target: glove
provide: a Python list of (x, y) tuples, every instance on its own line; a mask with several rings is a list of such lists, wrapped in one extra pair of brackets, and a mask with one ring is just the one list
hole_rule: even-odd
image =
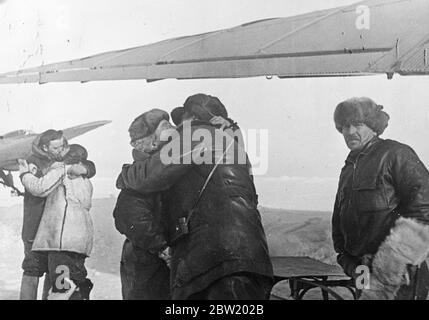
[(160, 258), (165, 261), (165, 262), (170, 269), (171, 260), (171, 256), (170, 249), (168, 246), (167, 248), (158, 254), (159, 258)]
[(356, 269), (360, 264), (356, 258), (350, 255), (346, 254), (339, 254), (337, 258), (338, 262), (347, 276), (354, 278), (360, 274), (356, 274)]
[(20, 175), (24, 174), (25, 173), (30, 172), (29, 166), (26, 160), (22, 159), (18, 159), (19, 171)]
[(220, 116), (215, 116), (210, 119), (211, 124), (215, 125), (219, 125), (221, 130), (223, 130), (231, 126), (231, 123), (227, 120)]

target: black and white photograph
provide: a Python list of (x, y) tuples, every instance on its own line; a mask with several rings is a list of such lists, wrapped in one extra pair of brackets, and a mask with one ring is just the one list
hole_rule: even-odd
[(287, 300), (429, 300), (429, 66), (429, 0), (214, 0), (88, 0), (0, 0), (0, 300), (163, 300), (158, 312), (166, 317), (201, 318), (205, 316), (250, 315), (262, 318), (272, 300), (279, 307)]

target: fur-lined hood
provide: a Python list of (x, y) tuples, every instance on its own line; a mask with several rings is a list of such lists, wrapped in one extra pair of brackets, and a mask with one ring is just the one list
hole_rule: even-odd
[(39, 147), (39, 143), (41, 135), (38, 135), (35, 139), (32, 144), (32, 155), (39, 158), (53, 160), (50, 156), (49, 154), (44, 151)]
[[(42, 150), (39, 146), (40, 139), (41, 135), (38, 135), (35, 139), (32, 144), (32, 155), (38, 158), (43, 159), (49, 160), (51, 161), (55, 161), (48, 153)], [(68, 152), (69, 148), (67, 139), (64, 138), (65, 147), (64, 154), (64, 155)]]

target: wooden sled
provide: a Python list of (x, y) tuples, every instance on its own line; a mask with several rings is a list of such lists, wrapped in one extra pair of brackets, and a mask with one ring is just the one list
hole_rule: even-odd
[[(337, 300), (345, 300), (340, 294), (332, 289), (332, 287), (342, 287), (347, 289), (352, 295), (355, 300), (357, 298), (354, 280), (346, 275), (339, 266), (331, 265), (322, 262), (308, 257), (296, 257), (286, 256), (282, 257), (270, 257), (273, 265), (275, 284), (288, 279), (290, 291), (290, 298), (297, 300), (302, 300), (308, 291), (315, 288), (320, 288), (323, 300), (329, 300), (330, 296)], [(278, 299), (287, 300), (288, 298), (281, 297), (273, 293), (272, 294), (273, 297)]]

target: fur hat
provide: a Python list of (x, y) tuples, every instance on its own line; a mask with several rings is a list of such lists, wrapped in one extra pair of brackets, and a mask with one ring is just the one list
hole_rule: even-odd
[(187, 98), (185, 102), (183, 107), (177, 107), (171, 112), (171, 116), (173, 121), (175, 125), (179, 125), (182, 121), (183, 114), (186, 112), (190, 114), (195, 116), (197, 119), (205, 121), (210, 121), (211, 118), (215, 116), (220, 116), (226, 119), (229, 116), (225, 107), (217, 97), (212, 96), (204, 94), (196, 94)]
[(69, 150), (67, 153), (64, 158), (64, 162), (67, 164), (75, 164), (85, 160), (87, 160), (88, 154), (87, 150), (82, 146), (78, 144), (72, 144), (69, 146)]
[(366, 97), (352, 98), (342, 102), (337, 106), (334, 115), (334, 120), (336, 128), (342, 134), (342, 128), (351, 124), (362, 123), (366, 125), (379, 135), (381, 135), (387, 127), (390, 117), (386, 112), (382, 111), (383, 107), (382, 105), (377, 105), (372, 99)]
[(144, 138), (154, 133), (160, 122), (163, 120), (169, 121), (169, 114), (163, 110), (157, 109), (153, 109), (142, 114), (133, 121), (129, 128), (129, 132), (131, 140), (131, 142)]
[(175, 107), (170, 113), (171, 118), (173, 122), (176, 126), (178, 126), (182, 123), (182, 119), (184, 112), (185, 112), (183, 107)]

